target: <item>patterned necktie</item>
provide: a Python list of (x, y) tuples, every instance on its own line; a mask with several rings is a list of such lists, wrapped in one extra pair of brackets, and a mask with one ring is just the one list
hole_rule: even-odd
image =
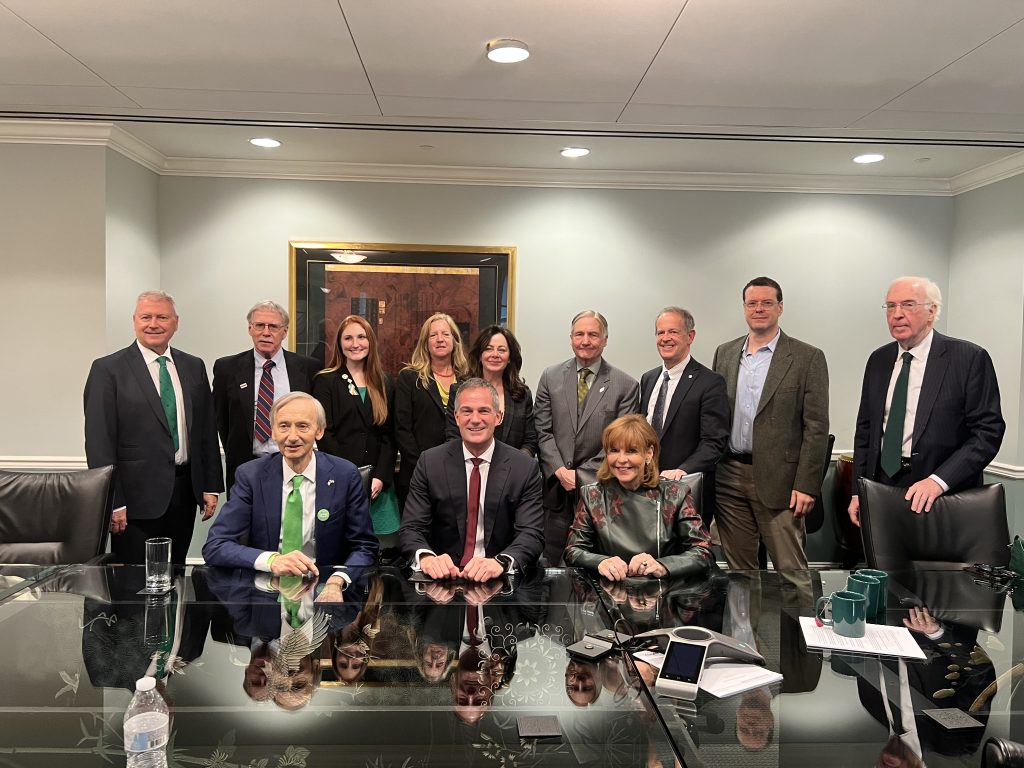
[(911, 363), (913, 356), (908, 352), (904, 352), (902, 356), (903, 364), (894, 387), (887, 421), (882, 443), (881, 460), (881, 468), (891, 478), (895, 477), (901, 469), (902, 448), (904, 435), (904, 427), (907, 405), (908, 387)]
[(283, 555), (302, 548), (303, 541), (302, 528), (302, 499), (300, 491), (300, 487), (304, 479), (303, 475), (295, 475), (292, 480), (292, 488), (286, 500), (282, 525), (282, 538), (281, 551)]
[(473, 467), (470, 475), (468, 501), (468, 508), (465, 537), (463, 554), (459, 565), (463, 567), (473, 558), (476, 545), (476, 537), (478, 522), (481, 487), (481, 475), (479, 467), (483, 459), (476, 457), (472, 457)]
[(652, 426), (659, 437), (662, 435), (666, 401), (669, 384), (669, 373), (666, 369), (663, 374), (663, 378), (658, 393), (655, 404), (653, 416)]
[(254, 434), (258, 443), (264, 443), (270, 439), (271, 435), (270, 413), (274, 400), (274, 384), (272, 374), (275, 362), (268, 359), (264, 364), (258, 390), (255, 413)]
[(588, 368), (582, 368), (579, 372), (579, 376), (577, 392), (578, 398), (578, 404), (582, 404), (587, 396), (589, 390), (588, 377), (593, 372)]
[(175, 452), (179, 451), (179, 440), (176, 398), (171, 377), (167, 367), (168, 358), (160, 355), (157, 359), (160, 368), (159, 373), (159, 391), (161, 403), (165, 414), (172, 439)]

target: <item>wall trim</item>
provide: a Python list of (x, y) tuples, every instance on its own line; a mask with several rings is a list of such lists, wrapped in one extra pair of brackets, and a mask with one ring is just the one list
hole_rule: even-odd
[[(984, 471), (989, 474), (999, 477), (1016, 480), (1020, 480), (1024, 479), (1024, 466), (1020, 466), (997, 461), (988, 465)], [(853, 455), (853, 448), (846, 449), (834, 449), (832, 453), (832, 461), (834, 461), (844, 454)]]
[(1024, 172), (1024, 151), (1015, 154), (953, 177), (949, 181), (952, 194), (957, 195), (1013, 177)]

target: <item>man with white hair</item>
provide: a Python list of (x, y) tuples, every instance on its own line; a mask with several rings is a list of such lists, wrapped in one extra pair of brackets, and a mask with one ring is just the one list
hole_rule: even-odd
[[(855, 434), (854, 475), (907, 489), (906, 498), (915, 513), (928, 512), (939, 495), (981, 485), (983, 471), (997, 454), (1005, 429), (994, 365), (986, 350), (970, 342), (948, 337), (932, 330), (941, 309), (941, 292), (935, 283), (924, 277), (900, 277), (889, 286), (884, 305), (889, 331), (895, 341), (874, 351), (867, 361)], [(859, 526), (859, 499), (855, 494), (848, 509), (852, 521)]]

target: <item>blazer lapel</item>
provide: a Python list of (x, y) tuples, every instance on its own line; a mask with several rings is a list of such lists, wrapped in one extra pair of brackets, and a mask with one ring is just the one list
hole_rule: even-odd
[(317, 454), (316, 487), (314, 506), (314, 541), (317, 560), (328, 565), (333, 564), (335, 554), (331, 548), (333, 543), (327, 535), (321, 535), (327, 521), (321, 521), (318, 512), (322, 509), (327, 509), (330, 516), (335, 514), (335, 505), (336, 481), (334, 474), (333, 467), (323, 458), (323, 454)]
[(468, 494), (466, 468), (466, 464), (463, 457), (461, 440), (448, 442), (448, 460), (444, 462), (444, 470), (448, 486), (449, 496), (452, 500), (455, 521), (458, 531), (458, 539), (460, 543), (465, 542), (468, 511)]
[(661, 369), (656, 369), (652, 375), (641, 376), (640, 408), (640, 415), (647, 414), (649, 407), (650, 399), (659, 381), (661, 380)]
[(683, 401), (692, 387), (699, 373), (699, 364), (692, 358), (682, 373), (665, 416), (663, 423), (666, 426), (671, 423)]
[(789, 347), (788, 338), (782, 333), (772, 357), (758, 404), (757, 412), (755, 416), (761, 412), (774, 394), (779, 385), (792, 364), (792, 354)]
[(263, 500), (263, 507), (271, 551), (276, 551), (279, 545), (281, 533), (283, 494), (283, 458), (277, 456), (274, 460), (268, 463), (268, 468), (262, 476), (260, 483), (260, 490)]
[(173, 354), (179, 355), (174, 364), (178, 375), (183, 397), (183, 410), (185, 418), (185, 425), (186, 433), (189, 434), (192, 422), (192, 401), (191, 394), (193, 387), (199, 382), (194, 382), (191, 377), (191, 373), (183, 363), (182, 353), (175, 349), (171, 348)]
[(742, 337), (729, 345), (723, 353), (721, 372), (726, 382), (727, 390), (727, 394), (731, 408), (735, 408), (736, 391), (739, 368), (739, 359), (746, 341), (746, 337)]
[(499, 446), (495, 446), (495, 450), (492, 456), (492, 464), (488, 471), (487, 490), (485, 496), (483, 508), (484, 520), (484, 534), (483, 538), (485, 549), (488, 545), (493, 531), (498, 511), (499, 501), (503, 497), (505, 485), (510, 472), (510, 462), (507, 456), (502, 456), (504, 452), (499, 450)]
[[(353, 379), (347, 368), (339, 369), (339, 373), (348, 379), (343, 378), (343, 382), (348, 390), (348, 395), (352, 400), (353, 406), (363, 421), (366, 426), (372, 426), (373, 419), (372, 412), (372, 404), (367, 393), (366, 401), (361, 397)], [(349, 387), (355, 390), (355, 394), (352, 393)], [(435, 388), (433, 393), (439, 395)]]
[(498, 425), (495, 434), (496, 439), (505, 442), (509, 431), (512, 418), (513, 401), (509, 392), (508, 387), (505, 387), (503, 391), (503, 416), (501, 424)]
[(433, 376), (428, 379), (427, 393), (438, 409), (444, 413), (445, 407), (440, 395), (437, 383)]
[(914, 433), (912, 439), (912, 450), (926, 427), (949, 364), (946, 354), (945, 338), (936, 332), (933, 336), (932, 345), (929, 353), (915, 414), (914, 427)]
[(157, 388), (154, 384), (148, 368), (141, 352), (135, 344), (128, 349), (128, 366), (135, 377), (140, 388), (158, 420), (164, 427), (170, 437), (170, 430)]
[(610, 377), (607, 364), (602, 360), (601, 367), (589, 389), (588, 394), (584, 402), (584, 409), (577, 427), (577, 432), (583, 426), (592, 414), (596, 411), (610, 384)]
[(565, 410), (569, 415), (573, 433), (578, 432), (579, 424), (579, 410), (577, 388), (577, 380), (578, 378), (576, 370), (575, 359), (571, 359), (566, 363), (563, 373), (563, 395), (565, 399)]
[(244, 353), (239, 357), (236, 371), (237, 385), (241, 394), (239, 398), (243, 414), (246, 420), (247, 432), (251, 443), (254, 437), (255, 399), (257, 394), (249, 389), (254, 386), (255, 376), (255, 359), (254, 354), (251, 350)]

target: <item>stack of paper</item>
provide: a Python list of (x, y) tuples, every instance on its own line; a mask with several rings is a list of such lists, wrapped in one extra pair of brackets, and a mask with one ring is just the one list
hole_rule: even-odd
[(806, 644), (810, 648), (836, 650), (845, 652), (900, 657), (924, 660), (926, 656), (907, 628), (903, 627), (871, 624), (867, 624), (865, 635), (859, 638), (852, 638), (837, 634), (828, 626), (818, 626), (814, 618), (801, 616), (799, 620)]

